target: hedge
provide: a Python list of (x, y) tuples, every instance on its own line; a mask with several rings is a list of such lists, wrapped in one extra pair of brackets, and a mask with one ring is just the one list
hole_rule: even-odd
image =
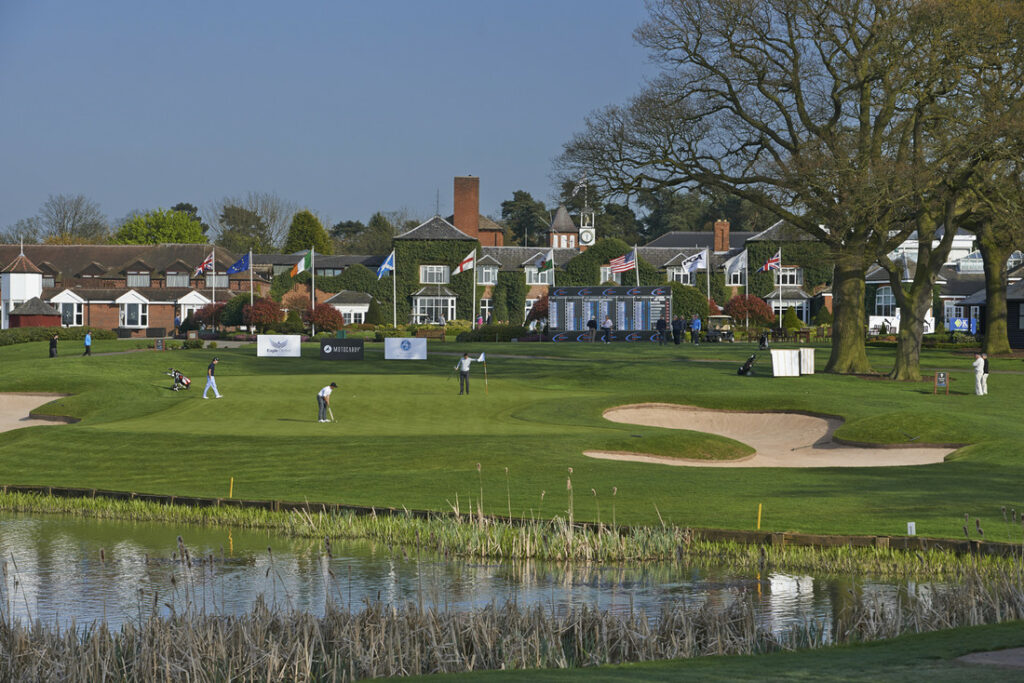
[(531, 334), (526, 327), (514, 325), (487, 324), (481, 326), (475, 330), (466, 331), (459, 334), (456, 339), (458, 343), (467, 342), (487, 342), (492, 341), (507, 342), (513, 339), (521, 338)]
[(58, 334), (61, 340), (84, 340), (85, 332), (90, 331), (93, 339), (118, 339), (115, 331), (103, 329), (101, 330), (84, 327), (24, 327), (0, 330), (0, 346), (6, 346), (20, 343), (48, 341), (54, 333)]

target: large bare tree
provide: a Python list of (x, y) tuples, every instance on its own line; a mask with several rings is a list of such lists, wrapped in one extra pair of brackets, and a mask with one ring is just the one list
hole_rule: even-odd
[(946, 177), (921, 161), (944, 153), (931, 138), (922, 145), (928, 126), (950, 107), (945, 98), (961, 69), (979, 56), (969, 49), (947, 50), (950, 33), (981, 4), (1001, 5), (1000, 0), (941, 2), (937, 0), (650, 0), (650, 18), (634, 34), (662, 67), (662, 73), (625, 106), (611, 106), (588, 117), (586, 129), (568, 142), (558, 163), (570, 175), (586, 174), (608, 193), (626, 195), (667, 187), (700, 187), (727, 192), (759, 205), (825, 243), (833, 260), (834, 336), (827, 370), (844, 374), (870, 370), (865, 348), (864, 279), (867, 268), (904, 240), (935, 203), (919, 201), (922, 192), (937, 196)]
[(293, 217), (299, 208), (296, 203), (283, 199), (274, 193), (258, 192), (249, 192), (244, 196), (226, 197), (212, 205), (208, 213), (210, 218), (218, 224), (218, 232), (231, 230), (235, 226), (229, 221), (225, 222), (224, 217), (239, 213), (234, 209), (241, 209), (257, 218), (260, 226), (261, 242), (268, 244), (275, 249), (281, 247), (288, 232)]
[(65, 244), (98, 243), (107, 240), (109, 232), (108, 221), (96, 203), (81, 195), (65, 195), (50, 195), (41, 207), (38, 217), (43, 229), (43, 240), (48, 243)]

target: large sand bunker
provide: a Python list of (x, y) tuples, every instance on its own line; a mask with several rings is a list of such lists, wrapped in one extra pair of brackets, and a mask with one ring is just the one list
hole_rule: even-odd
[(716, 434), (747, 444), (756, 450), (755, 455), (735, 460), (696, 460), (632, 453), (597, 451), (584, 451), (585, 455), (593, 458), (664, 464), (678, 466), (751, 468), (756, 467), (866, 467), (938, 464), (955, 449), (947, 447), (885, 447), (855, 446), (837, 443), (833, 439), (833, 433), (843, 423), (840, 419), (788, 413), (718, 411), (671, 404), (651, 403), (620, 406), (605, 411), (604, 417), (614, 422), (697, 431)]
[(64, 395), (60, 394), (38, 393), (0, 393), (0, 432), (31, 426), (60, 424), (62, 421), (34, 418), (30, 417), (31, 411)]

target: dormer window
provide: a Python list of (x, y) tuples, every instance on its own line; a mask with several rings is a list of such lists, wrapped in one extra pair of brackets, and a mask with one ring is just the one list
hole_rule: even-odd
[(139, 287), (150, 287), (150, 273), (147, 271), (127, 271), (126, 286), (130, 288)]
[(182, 272), (168, 271), (166, 274), (166, 287), (171, 288), (186, 288), (190, 286), (190, 277), (188, 272)]
[(42, 274), (42, 288), (50, 288), (55, 287), (55, 278), (53, 274)]
[(227, 289), (229, 285), (228, 279), (228, 275), (224, 273), (207, 272), (205, 280), (206, 280), (206, 288), (212, 288)]

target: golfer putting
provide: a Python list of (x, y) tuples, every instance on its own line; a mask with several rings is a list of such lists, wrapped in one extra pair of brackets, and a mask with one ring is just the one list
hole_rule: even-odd
[[(336, 382), (332, 382), (320, 390), (317, 395), (318, 411), (318, 420), (320, 423), (335, 422), (333, 413), (330, 407), (330, 399), (333, 389), (337, 387)], [(330, 420), (327, 419), (328, 414), (330, 414)]]

